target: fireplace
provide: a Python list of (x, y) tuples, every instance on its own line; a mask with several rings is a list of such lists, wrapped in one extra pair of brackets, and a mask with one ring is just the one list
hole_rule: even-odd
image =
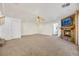
[(64, 30), (64, 36), (71, 37), (71, 30)]

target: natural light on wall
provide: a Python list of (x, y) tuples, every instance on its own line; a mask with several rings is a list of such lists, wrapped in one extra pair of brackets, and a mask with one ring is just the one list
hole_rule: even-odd
[(53, 25), (54, 31), (53, 29), (53, 34), (56, 35), (58, 34), (58, 23), (54, 23)]

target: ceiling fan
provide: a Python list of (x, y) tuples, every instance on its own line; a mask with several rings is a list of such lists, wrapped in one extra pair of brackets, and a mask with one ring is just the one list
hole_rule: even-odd
[(41, 23), (45, 20), (44, 19), (42, 16), (37, 16), (35, 21), (40, 24)]

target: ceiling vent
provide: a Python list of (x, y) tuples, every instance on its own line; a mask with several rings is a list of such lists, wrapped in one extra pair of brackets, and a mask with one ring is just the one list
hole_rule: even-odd
[(61, 6), (64, 8), (70, 6), (70, 3), (66, 3)]

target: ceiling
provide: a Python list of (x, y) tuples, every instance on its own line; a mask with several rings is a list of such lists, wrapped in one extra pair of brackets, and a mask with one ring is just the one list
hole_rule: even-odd
[(50, 22), (57, 21), (66, 16), (68, 16), (74, 13), (78, 8), (79, 3), (78, 5), (77, 3), (75, 4), (76, 3), (71, 3), (70, 6), (63, 8), (62, 9), (62, 5), (65, 3), (3, 3), (5, 4), (0, 4), (0, 9), (5, 16), (16, 17), (14, 18), (22, 19), (23, 22), (27, 21), (30, 22), (34, 22), (37, 16), (42, 16), (44, 18), (45, 22)]

